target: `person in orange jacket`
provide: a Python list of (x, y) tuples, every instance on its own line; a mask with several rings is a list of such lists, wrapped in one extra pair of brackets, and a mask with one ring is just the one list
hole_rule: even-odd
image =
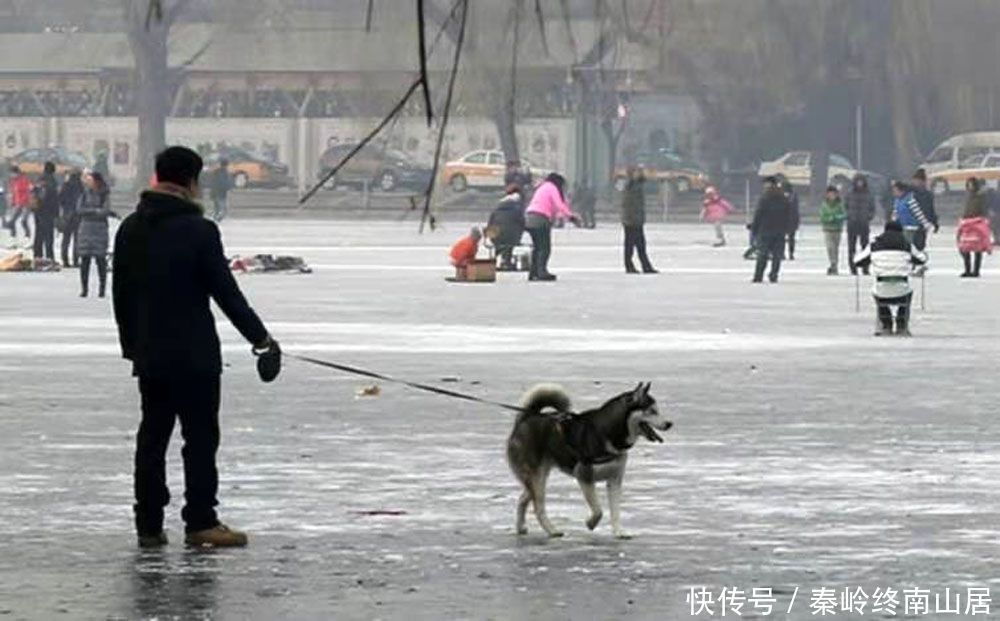
[(452, 247), (449, 254), (452, 265), (458, 268), (464, 268), (477, 257), (479, 243), (482, 237), (482, 233), (479, 228), (473, 227), (469, 235), (462, 238), (455, 243)]

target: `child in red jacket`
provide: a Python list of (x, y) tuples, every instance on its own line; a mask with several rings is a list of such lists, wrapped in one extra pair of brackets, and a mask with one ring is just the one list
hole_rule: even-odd
[(11, 208), (11, 215), (4, 224), (10, 232), (11, 236), (16, 238), (16, 225), (20, 219), (26, 238), (31, 239), (31, 232), (29, 221), (31, 217), (32, 198), (32, 184), (27, 175), (23, 174), (18, 167), (14, 165), (11, 169), (11, 177), (9, 183), (10, 188), (9, 192)]
[(468, 236), (462, 238), (452, 246), (449, 254), (452, 265), (458, 268), (464, 268), (477, 257), (478, 250), (478, 246), (483, 234), (478, 227), (474, 227)]

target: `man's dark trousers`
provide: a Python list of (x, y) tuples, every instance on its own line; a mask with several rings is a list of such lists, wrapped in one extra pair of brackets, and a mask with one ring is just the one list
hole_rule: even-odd
[(779, 276), (781, 264), (784, 257), (786, 234), (762, 234), (755, 237), (757, 253), (757, 259), (754, 277), (754, 282), (762, 282), (769, 258), (771, 262), (771, 269), (768, 277), (772, 282), (776, 282)]
[(54, 219), (36, 214), (36, 228), (33, 249), (35, 258), (46, 258), (51, 260), (55, 260), (54, 247), (55, 223)]
[(852, 273), (856, 273), (857, 269), (854, 265), (854, 258), (858, 250), (862, 251), (869, 246), (870, 238), (870, 225), (865, 222), (849, 222), (847, 226), (848, 242), (848, 263), (851, 267)]
[(175, 423), (179, 418), (184, 445), (182, 450), (185, 478), (185, 505), (181, 513), (188, 533), (212, 528), (219, 524), (214, 508), (217, 504), (218, 476), (215, 459), (220, 441), (219, 411), (220, 401), (220, 375), (183, 377), (139, 377), (142, 417), (138, 434), (135, 458), (135, 517), (139, 536), (159, 534), (163, 529), (164, 507), (171, 501), (166, 481), (166, 453)]

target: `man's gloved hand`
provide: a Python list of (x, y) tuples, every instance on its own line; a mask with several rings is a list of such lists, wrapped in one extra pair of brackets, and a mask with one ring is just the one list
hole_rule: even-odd
[(257, 367), (258, 373), (262, 381), (266, 383), (274, 381), (280, 373), (281, 367), (281, 350), (277, 341), (269, 336), (265, 341), (254, 346), (252, 350), (253, 354), (257, 357)]
[(940, 225), (936, 223), (933, 226), (933, 230), (935, 234), (939, 233), (940, 229)]

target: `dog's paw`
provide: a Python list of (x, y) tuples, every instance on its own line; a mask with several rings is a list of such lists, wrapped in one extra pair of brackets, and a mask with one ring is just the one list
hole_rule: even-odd
[(602, 518), (602, 513), (598, 513), (593, 515), (589, 518), (585, 522), (588, 529), (592, 531), (595, 529), (600, 522)]
[(520, 536), (527, 535), (528, 533), (528, 528), (525, 526), (521, 526), (523, 527), (516, 528), (516, 534)]
[(553, 531), (548, 533), (547, 533), (549, 538), (560, 538), (564, 536), (564, 533), (559, 531)]
[(613, 534), (616, 539), (623, 540), (629, 540), (633, 539), (633, 536), (629, 534), (620, 531)]

